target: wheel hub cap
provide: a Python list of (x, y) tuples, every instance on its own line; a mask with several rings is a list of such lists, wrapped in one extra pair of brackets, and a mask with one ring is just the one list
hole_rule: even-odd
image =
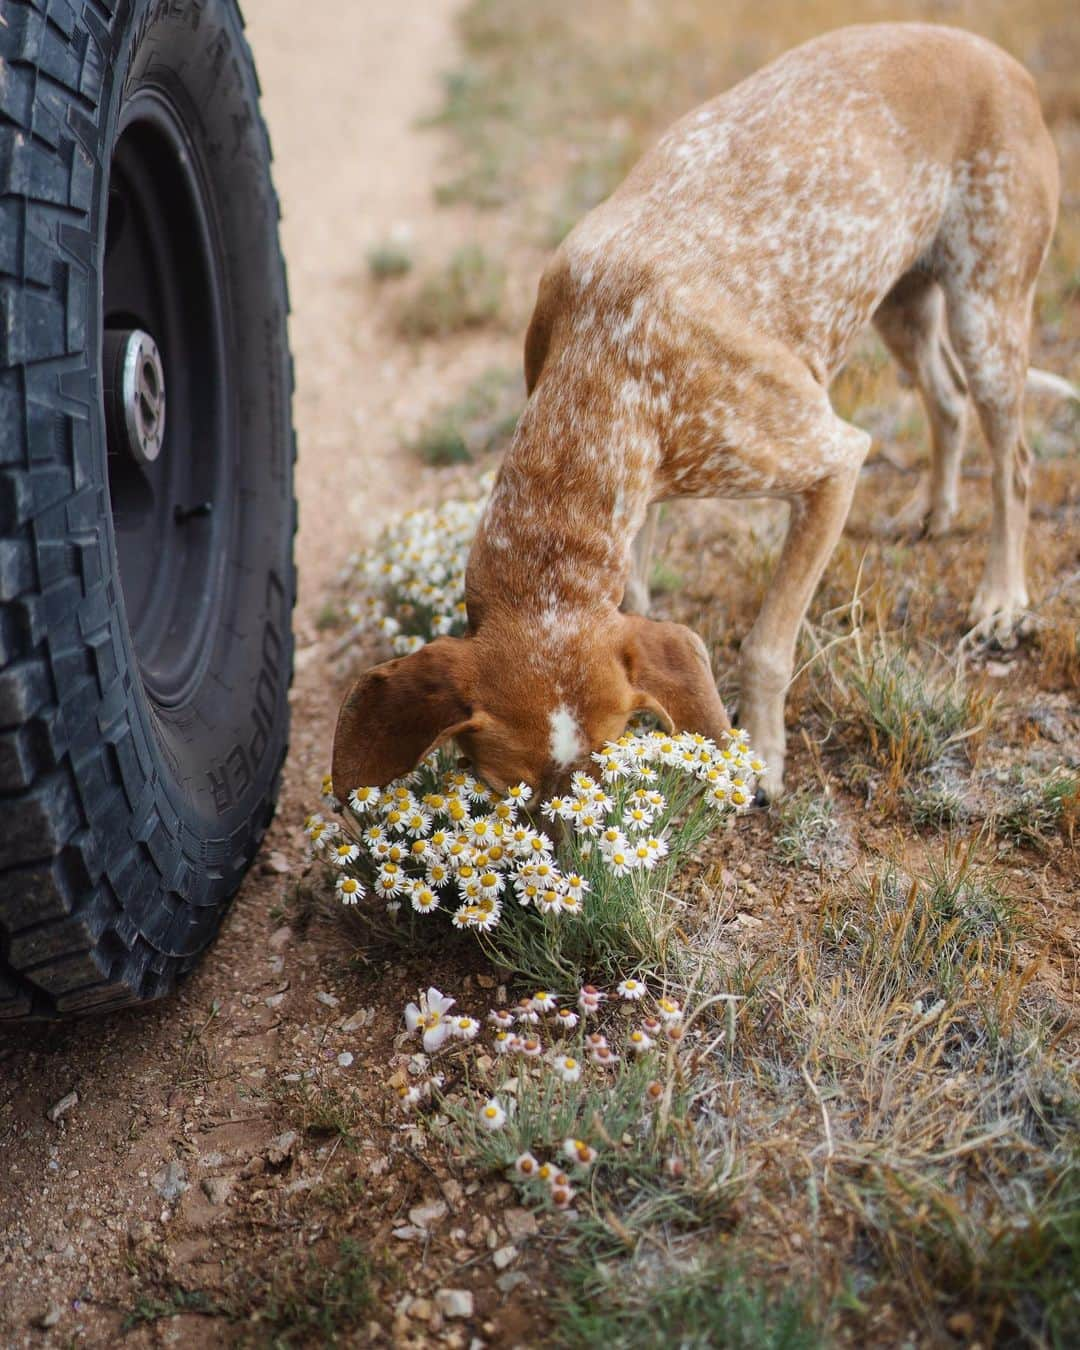
[(112, 425), (121, 444), (112, 448), (128, 454), (142, 465), (152, 464), (158, 457), (163, 444), (165, 424), (165, 388), (164, 371), (159, 351), (152, 337), (141, 328), (106, 332), (106, 366), (112, 376), (110, 392), (113, 404)]

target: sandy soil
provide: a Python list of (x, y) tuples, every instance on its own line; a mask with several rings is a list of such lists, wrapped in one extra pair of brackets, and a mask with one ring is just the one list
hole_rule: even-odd
[[(148, 1010), (60, 1027), (21, 1027), (0, 1041), (0, 1345), (102, 1344), (117, 1337), (151, 1275), (183, 1288), (217, 1288), (239, 1275), (254, 1288), (291, 1248), (303, 1250), (321, 1235), (298, 1204), (324, 1175), (329, 1146), (309, 1158), (303, 1140), (279, 1142), (295, 1119), (273, 1096), (276, 1083), (325, 1063), (347, 1048), (357, 1055), (351, 1080), (380, 1102), (401, 1005), (396, 1000), (363, 1014), (364, 1028), (339, 1029), (372, 993), (373, 978), (343, 976), (347, 945), (327, 956), (281, 923), (303, 863), (300, 818), (316, 804), (339, 694), (326, 675), (327, 647), (313, 622), (331, 579), (351, 550), (370, 542), (385, 519), (431, 490), (434, 477), (399, 447), (424, 414), (492, 363), (515, 364), (519, 341), (506, 333), (411, 347), (396, 336), (388, 313), (393, 300), (368, 278), (365, 250), (397, 229), (409, 231), (417, 257), (438, 261), (470, 230), (466, 214), (432, 209), (431, 184), (444, 146), (439, 133), (416, 127), (438, 97), (438, 72), (454, 63), (453, 0), (407, 5), (387, 0), (319, 7), (319, 19), (302, 19), (294, 0), (248, 0), (244, 7), (272, 139), (293, 310), (290, 332), (296, 367), (300, 576), (292, 748), (277, 820), (210, 956), (177, 996)], [(225, 1320), (190, 1315), (164, 1318), (127, 1333), (130, 1343), (201, 1345), (230, 1342), (245, 1333)], [(370, 1213), (356, 1218), (373, 1247), (388, 1237), (395, 1213), (423, 1199), (396, 1176), (369, 1187)], [(368, 1140), (372, 1177), (385, 1172), (385, 1129), (373, 1123)], [(369, 1344), (392, 1311), (378, 1305), (348, 1339)], [(78, 1100), (53, 1121), (48, 1110), (72, 1092)], [(482, 1298), (473, 1331), (485, 1335)], [(450, 1343), (470, 1337), (451, 1328)]]

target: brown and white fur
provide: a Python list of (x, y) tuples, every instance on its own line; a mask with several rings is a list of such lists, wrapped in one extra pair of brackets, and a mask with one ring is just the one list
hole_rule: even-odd
[(870, 437), (835, 414), (827, 390), (860, 330), (871, 320), (925, 401), (934, 437), (927, 532), (945, 531), (955, 510), (968, 398), (974, 403), (992, 455), (993, 517), (985, 569), (971, 616), (989, 634), (1007, 634), (1028, 604), (1023, 557), (1030, 461), (1021, 426), (1033, 288), (1054, 228), (1058, 191), (1056, 158), (1030, 75), (1003, 51), (964, 31), (919, 24), (881, 24), (842, 29), (801, 46), (675, 124), (612, 195), (573, 230), (544, 273), (524, 349), (528, 401), (471, 552), (467, 577), (468, 633), (371, 670), (349, 691), (336, 730), (332, 776), (338, 793), (404, 773), (432, 746), (454, 735), (479, 772), (497, 787), (520, 779), (547, 788), (644, 707), (670, 726), (716, 734), (728, 726), (701, 641), (686, 628), (619, 611), (633, 569), (632, 547), (652, 503), (679, 496), (780, 497), (791, 503), (787, 539), (762, 609), (742, 644), (740, 720), (768, 767), (763, 786), (769, 795), (781, 789), (785, 748), (784, 703), (800, 622), (841, 532)]

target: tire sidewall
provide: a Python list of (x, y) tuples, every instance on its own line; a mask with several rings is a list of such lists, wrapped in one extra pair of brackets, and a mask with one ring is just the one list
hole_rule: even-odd
[(226, 347), (230, 472), (236, 487), (217, 574), (217, 622), (204, 672), (189, 699), (177, 707), (161, 708), (147, 697), (123, 607), (115, 536), (109, 507), (105, 427), (100, 399), (92, 411), (91, 438), (115, 591), (114, 643), (129, 674), (128, 706), (116, 720), (116, 750), (132, 810), (128, 840), (99, 840), (104, 855), (138, 844), (149, 884), (133, 918), (161, 953), (186, 957), (207, 944), (216, 926), (215, 908), (236, 889), (270, 818), (287, 740), (288, 692), (292, 661), (291, 612), (294, 590), (290, 548), (294, 529), (290, 410), (291, 370), (286, 339), (287, 298), (276, 233), (277, 215), (253, 71), (245, 59), (239, 12), (232, 1), (137, 0), (118, 6), (111, 28), (106, 89), (99, 124), (100, 155), (92, 208), (95, 256), (87, 328), (88, 361), (101, 382), (102, 286), (108, 193), (108, 167), (124, 104), (147, 78), (173, 84), (193, 122), (187, 124), (200, 149), (216, 224)]

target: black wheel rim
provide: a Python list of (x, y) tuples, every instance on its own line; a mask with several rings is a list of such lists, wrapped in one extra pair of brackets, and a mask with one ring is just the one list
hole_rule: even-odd
[(160, 454), (151, 462), (140, 461), (123, 431), (123, 409), (107, 375), (104, 380), (110, 505), (125, 612), (144, 688), (160, 709), (183, 705), (203, 675), (217, 626), (233, 503), (229, 455), (227, 349), (218, 232), (196, 147), (167, 92), (156, 87), (139, 89), (122, 108), (111, 165), (103, 285), (103, 349), (127, 329), (150, 334), (160, 354), (167, 400)]

